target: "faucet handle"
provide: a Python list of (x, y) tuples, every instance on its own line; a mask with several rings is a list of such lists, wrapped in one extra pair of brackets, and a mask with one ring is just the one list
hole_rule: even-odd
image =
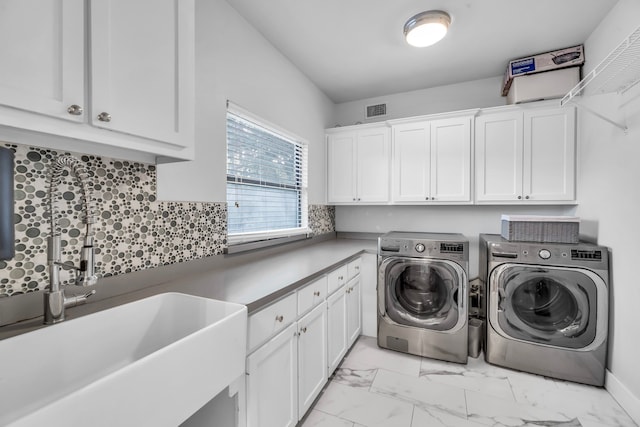
[(78, 305), (83, 304), (87, 301), (87, 299), (96, 293), (96, 290), (91, 290), (91, 291), (84, 294), (69, 296), (71, 297), (65, 297), (65, 301), (64, 303), (65, 307), (73, 307)]

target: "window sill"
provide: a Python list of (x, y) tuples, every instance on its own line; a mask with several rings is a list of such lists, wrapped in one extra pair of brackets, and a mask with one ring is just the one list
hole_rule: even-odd
[(302, 240), (308, 239), (312, 237), (311, 232), (298, 235), (268, 239), (250, 242), (231, 244), (223, 250), (225, 254), (233, 254), (255, 250)]

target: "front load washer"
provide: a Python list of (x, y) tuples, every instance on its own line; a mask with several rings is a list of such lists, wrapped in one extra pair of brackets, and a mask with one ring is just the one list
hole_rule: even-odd
[(426, 357), (461, 363), (467, 363), (468, 343), (468, 241), (460, 234), (391, 232), (378, 239), (378, 345), (381, 347)]
[(550, 377), (599, 386), (604, 384), (607, 350), (608, 324), (608, 295), (609, 273), (608, 248), (586, 243), (571, 244), (510, 242), (497, 235), (480, 235), (481, 263), (486, 262), (486, 284), (488, 288), (486, 341), (485, 356), (489, 363)]

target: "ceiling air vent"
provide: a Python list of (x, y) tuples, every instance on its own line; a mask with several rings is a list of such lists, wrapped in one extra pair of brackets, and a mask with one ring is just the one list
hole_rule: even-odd
[(386, 116), (387, 112), (387, 106), (384, 102), (383, 104), (369, 105), (365, 107), (365, 116), (367, 119), (370, 118)]

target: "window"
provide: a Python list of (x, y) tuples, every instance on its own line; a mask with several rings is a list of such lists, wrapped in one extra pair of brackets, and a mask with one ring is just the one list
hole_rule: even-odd
[(231, 245), (235, 244), (303, 234), (307, 233), (307, 146), (298, 138), (294, 137), (239, 109), (229, 107), (227, 113), (227, 194), (228, 216), (228, 240)]

